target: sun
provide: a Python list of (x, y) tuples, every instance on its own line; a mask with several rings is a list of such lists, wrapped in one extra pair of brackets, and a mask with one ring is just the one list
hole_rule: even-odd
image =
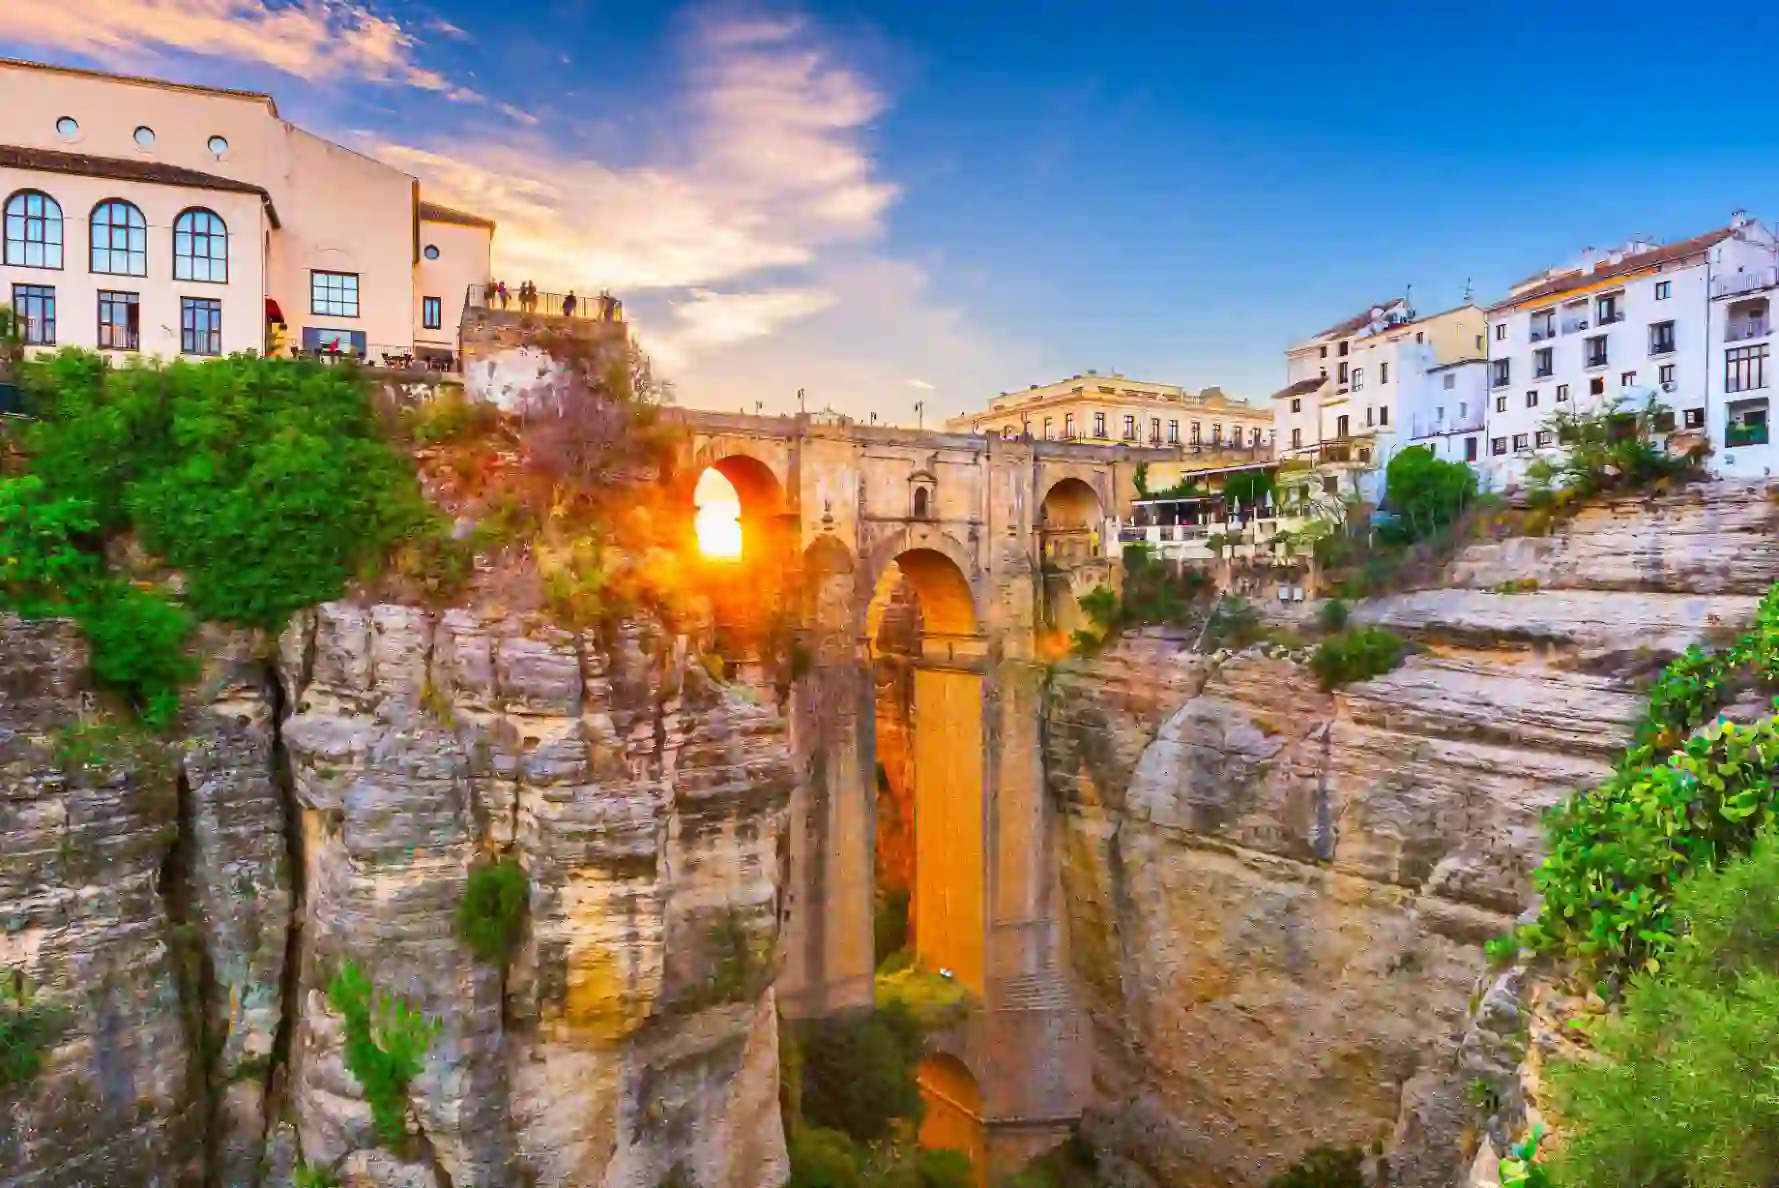
[(700, 552), (708, 559), (736, 559), (742, 555), (743, 539), (739, 519), (741, 510), (738, 495), (726, 477), (713, 469), (701, 474), (694, 499), (696, 507), (694, 524)]

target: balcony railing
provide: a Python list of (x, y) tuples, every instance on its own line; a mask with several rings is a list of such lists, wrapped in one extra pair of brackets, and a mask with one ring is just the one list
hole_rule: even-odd
[(1737, 295), (1779, 285), (1779, 268), (1767, 267), (1748, 272), (1730, 274), (1712, 278), (1710, 295), (1714, 298)]
[(1676, 351), (1675, 339), (1659, 339), (1651, 343), (1648, 354), (1653, 357), (1672, 353)]
[(1726, 426), (1725, 437), (1725, 447), (1768, 444), (1769, 439), (1769, 426), (1764, 422), (1753, 424), (1732, 423)]
[(426, 374), (451, 374), (459, 370), (456, 352), (444, 347), (416, 347), (410, 344), (365, 344), (362, 354), (346, 340), (305, 348), (299, 344), (291, 344), (292, 357), (307, 357), (327, 365), (354, 363), (367, 368)]
[(1597, 354), (1591, 353), (1587, 355), (1585, 362), (1585, 368), (1599, 368), (1609, 366), (1609, 357), (1607, 353), (1602, 352)]
[(1534, 327), (1530, 334), (1530, 341), (1535, 344), (1558, 336), (1554, 325), (1542, 328)]
[(1562, 333), (1566, 335), (1572, 333), (1586, 330), (1590, 328), (1589, 320), (1585, 317), (1566, 319), (1562, 323)]
[(1744, 322), (1727, 324), (1725, 333), (1726, 341), (1742, 341), (1767, 336), (1770, 332), (1770, 327), (1765, 320), (1751, 320)]
[(539, 292), (522, 300), (515, 287), (509, 285), (504, 295), (496, 289), (484, 284), (471, 284), (466, 295), (466, 307), (496, 312), (509, 312), (523, 315), (603, 322), (622, 322), (624, 318), (622, 301), (604, 292), (588, 295)]
[(1600, 314), (1597, 319), (1598, 325), (1603, 326), (1614, 324), (1624, 321), (1626, 315), (1621, 311), (1615, 311)]

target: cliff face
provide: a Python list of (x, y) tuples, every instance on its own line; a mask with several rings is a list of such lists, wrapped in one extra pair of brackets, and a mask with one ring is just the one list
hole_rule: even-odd
[(1634, 681), (1687, 642), (1743, 623), (1779, 566), (1765, 490), (1731, 488), (1589, 512), (1546, 541), (1480, 545), (1458, 559), (1456, 580), (1478, 587), (1538, 581), (1536, 592), (1507, 595), (1470, 587), (1425, 591), (1354, 608), (1356, 615), (1417, 639), (1427, 650), (1385, 676), (1324, 695), (1305, 668), (1256, 648), (1222, 663), (1131, 648), (1061, 669), (1051, 687), (1046, 756), (1050, 786), (1060, 808), (1071, 960), (1095, 1030), (1095, 1099), (1089, 1132), (1162, 1184), (1261, 1184), (1316, 1143), (1379, 1145), (1397, 1185), (1452, 1185), (1475, 1158), (1485, 1119), (1472, 1098), (1472, 1082), (1499, 1079), (1521, 1025), (1509, 1000), (1472, 1016), (1485, 970), (1481, 942), (1505, 931), (1532, 902), (1528, 877), (1539, 859), (1541, 809), (1604, 774), (1642, 704)]
[[(455, 1186), (524, 1183), (653, 1187), (673, 1173), (712, 1188), (768, 1188), (786, 1171), (777, 1102), (776, 1014), (771, 987), (789, 767), (777, 714), (713, 684), (683, 643), (638, 626), (601, 638), (491, 614), (329, 603), (296, 622), (275, 644), (236, 635), (205, 640), (208, 671), (180, 747), (111, 746), (99, 762), (76, 762), (87, 676), (79, 635), (63, 624), (0, 619), (0, 868), (8, 914), (0, 961), (58, 1013), (57, 1039), (31, 1084), (8, 1086), (0, 1185), (288, 1184), (298, 1160), (336, 1168), (348, 1184)], [(408, 1095), (413, 1138), (402, 1158), (376, 1147), (363, 1090), (344, 1062), (342, 1023), (327, 1001), (326, 980), (349, 959), (383, 992), (404, 997), (440, 1026)], [(524, 941), (505, 968), (476, 961), (452, 926), (470, 868), (508, 854), (529, 874)]]

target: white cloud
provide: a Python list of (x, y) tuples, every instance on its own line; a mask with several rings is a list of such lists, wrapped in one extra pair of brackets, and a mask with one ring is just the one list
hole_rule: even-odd
[(416, 37), (400, 24), (350, 0), (300, 0), (275, 6), (265, 0), (7, 0), (0, 4), (0, 39), (71, 51), (117, 65), (172, 51), (256, 62), (312, 83), (346, 79), (417, 87), (460, 102), (484, 103), (484, 97), (415, 62)]
[(672, 336), (685, 348), (723, 346), (773, 334), (788, 323), (808, 317), (831, 306), (835, 300), (830, 293), (802, 290), (780, 290), (745, 293), (721, 293), (706, 289), (693, 289), (689, 301), (674, 303), (673, 309), (680, 328)]
[(910, 378), (905, 381), (908, 387), (923, 391), (935, 391), (935, 386), (931, 383), (921, 378)]

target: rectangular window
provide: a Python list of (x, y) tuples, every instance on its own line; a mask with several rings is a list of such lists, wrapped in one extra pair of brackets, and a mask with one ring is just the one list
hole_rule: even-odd
[(1496, 341), (1505, 341), (1507, 332), (1507, 327), (1505, 322), (1496, 324), (1495, 329), (1495, 337)]
[(1689, 429), (1699, 429), (1704, 427), (1705, 419), (1705, 410), (1701, 408), (1683, 410), (1684, 426)]
[(140, 345), (139, 298), (137, 293), (101, 290), (98, 294), (98, 346), (102, 349), (137, 351)]
[(1374, 423), (1374, 409), (1368, 406), (1366, 410), (1366, 423), (1367, 427), (1371, 427)]
[(1348, 384), (1349, 378), (1349, 364), (1346, 362), (1341, 362), (1338, 367), (1337, 376), (1337, 382), (1342, 385)]
[(1516, 434), (1513, 438), (1513, 449), (1516, 453), (1529, 451), (1529, 434)]
[(1467, 417), (1467, 402), (1460, 402), (1459, 407), (1459, 417), (1463, 418)]
[(1475, 462), (1478, 458), (1478, 439), (1475, 437), (1467, 437), (1465, 440), (1465, 461), (1470, 462)]
[(1179, 421), (1170, 419), (1168, 423), (1168, 442), (1176, 444), (1179, 442)]
[(1137, 418), (1133, 415), (1126, 415), (1123, 419), (1123, 438), (1127, 441), (1133, 441), (1137, 439)]
[(1455, 387), (1455, 375), (1448, 373), (1442, 377), (1443, 381), (1443, 388), (1446, 390), (1453, 390)]
[(1622, 373), (1620, 379), (1621, 387), (1629, 387), (1635, 384), (1636, 380), (1636, 371), (1627, 371)]
[(1338, 344), (1338, 354), (1343, 357), (1347, 356), (1349, 348), (1349, 344), (1347, 341), (1343, 341)]
[(1065, 414), (1064, 419), (1063, 435), (1065, 439), (1072, 439), (1076, 436), (1075, 431), (1075, 419), (1074, 414)]
[(1597, 300), (1596, 312), (1597, 316), (1597, 325), (1604, 326), (1618, 322), (1623, 318), (1618, 294), (1601, 295)]
[(1379, 422), (1380, 426), (1389, 426), (1389, 410), (1388, 406), (1381, 406), (1379, 409)]
[(1325, 345), (1320, 348), (1320, 358), (1325, 359), (1328, 357), (1328, 347)]
[(1364, 385), (1364, 369), (1361, 367), (1353, 369), (1352, 376), (1352, 390), (1357, 391), (1363, 390)]
[(1768, 345), (1762, 344), (1757, 346), (1734, 348), (1725, 350), (1725, 391), (1731, 393), (1765, 388), (1764, 362), (1768, 352)]
[(1213, 423), (1211, 430), (1211, 441), (1214, 446), (1222, 443), (1222, 432), (1223, 428), (1220, 423)]
[(311, 306), (313, 314), (342, 317), (359, 317), (359, 278), (358, 274), (311, 270)]
[(1675, 382), (1676, 364), (1665, 364), (1660, 367), (1658, 373), (1658, 380), (1665, 388), (1670, 386)]
[(1561, 384), (1557, 386), (1555, 400), (1558, 403), (1564, 403), (1568, 401), (1569, 397), (1569, 384)]
[(1675, 321), (1667, 321), (1653, 324), (1649, 328), (1650, 335), (1649, 354), (1654, 355), (1672, 353), (1676, 350)]
[(1301, 398), (1293, 398), (1291, 402), (1291, 413), (1297, 413), (1301, 412), (1302, 406)]
[(1150, 422), (1149, 438), (1152, 443), (1159, 443), (1161, 440), (1161, 422), (1159, 418), (1152, 418)]
[(1510, 360), (1502, 360), (1496, 360), (1491, 363), (1491, 386), (1497, 388), (1509, 386), (1511, 373)]
[(1045, 417), (1043, 421), (1043, 435), (1044, 439), (1049, 440), (1053, 439), (1053, 418), (1049, 417)]
[(442, 301), (440, 297), (423, 297), (423, 329), (442, 329)]
[(1585, 366), (1589, 368), (1608, 366), (1608, 349), (1606, 336), (1600, 335), (1583, 340), (1585, 349), (1584, 360)]
[(1671, 282), (1668, 281), (1656, 282), (1655, 289), (1655, 299), (1659, 301), (1669, 299), (1671, 295)]
[(1603, 395), (1605, 380), (1603, 376), (1596, 376), (1589, 379), (1589, 394), (1594, 396)]
[(1508, 397), (1501, 395), (1496, 398), (1495, 410), (1498, 412), (1506, 412)]
[(1537, 448), (1541, 449), (1550, 447), (1554, 442), (1554, 435), (1552, 431), (1548, 430), (1537, 430), (1535, 441)]
[(1350, 424), (1348, 415), (1344, 414), (1337, 417), (1337, 423), (1336, 434), (1337, 438), (1347, 438), (1350, 434)]
[(1550, 377), (1554, 372), (1554, 348), (1547, 347), (1534, 351), (1534, 379)]
[(1491, 454), (1494, 456), (1502, 456), (1506, 455), (1507, 451), (1508, 442), (1506, 437), (1496, 437), (1491, 439)]
[(1106, 436), (1106, 415), (1102, 412), (1097, 412), (1093, 414), (1094, 419), (1093, 421), (1094, 429), (1093, 436), (1098, 439), (1104, 439)]
[(1530, 408), (1537, 407), (1539, 402), (1539, 393), (1535, 390), (1525, 392), (1525, 407)]
[(12, 308), (22, 324), (24, 344), (46, 346), (56, 344), (56, 316), (55, 291), (53, 286), (14, 284)]
[(1298, 449), (1302, 447), (1302, 439), (1303, 431), (1301, 427), (1292, 429), (1291, 444), (1293, 449)]
[(1389, 367), (1388, 362), (1381, 362), (1379, 366), (1379, 384), (1387, 384), (1389, 381)]
[(181, 298), (181, 351), (187, 354), (214, 356), (221, 354), (221, 302), (217, 299)]
[(1190, 444), (1197, 445), (1201, 443), (1201, 423), (1197, 421), (1192, 421), (1190, 427)]
[(1535, 312), (1530, 315), (1530, 340), (1535, 343), (1556, 336), (1555, 309), (1551, 308)]

